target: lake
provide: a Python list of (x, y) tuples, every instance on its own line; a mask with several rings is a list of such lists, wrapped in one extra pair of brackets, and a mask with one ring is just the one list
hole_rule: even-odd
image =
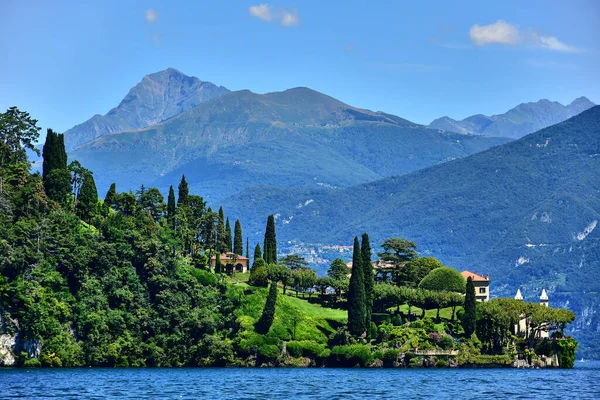
[(343, 398), (348, 399), (380, 398), (385, 399), (396, 399), (401, 397), (446, 399), (453, 398), (477, 398), (481, 399), (498, 398), (557, 398), (600, 399), (600, 362), (577, 363), (575, 369), (569, 370), (464, 369), (234, 369), (103, 369), (99, 368), (63, 369), (0, 369), (0, 398), (71, 399), (108, 399), (115, 398), (138, 399), (142, 398), (161, 399), (283, 399)]

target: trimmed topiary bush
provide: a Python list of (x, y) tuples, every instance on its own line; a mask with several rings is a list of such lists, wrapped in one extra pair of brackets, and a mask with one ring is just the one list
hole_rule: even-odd
[(441, 267), (433, 270), (423, 278), (423, 279), (419, 284), (419, 288), (435, 291), (448, 291), (461, 293), (465, 293), (466, 287), (466, 280), (457, 270), (447, 267)]

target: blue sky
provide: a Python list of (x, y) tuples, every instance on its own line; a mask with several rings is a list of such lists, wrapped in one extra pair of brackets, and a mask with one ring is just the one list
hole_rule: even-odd
[(262, 1), (62, 1), (4, 0), (0, 17), (0, 35), (4, 57), (0, 67), (0, 110), (16, 105), (41, 121), (39, 125), (64, 131), (96, 114), (106, 114), (144, 75), (170, 67), (233, 90), (248, 89), (260, 93), (300, 86), (310, 87), (356, 106), (389, 112), (419, 123), (427, 123), (443, 114), (459, 119), (476, 113), (499, 114), (520, 103), (547, 98), (565, 104), (582, 95), (600, 103), (600, 2), (593, 0), (547, 1), (351, 1), (282, 0), (269, 3)]

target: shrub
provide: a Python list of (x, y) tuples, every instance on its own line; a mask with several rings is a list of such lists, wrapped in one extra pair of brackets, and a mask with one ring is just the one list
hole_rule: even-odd
[(400, 353), (398, 349), (386, 349), (384, 353), (383, 354), (383, 358), (384, 366), (389, 367), (393, 366), (395, 362), (397, 362), (399, 354)]
[(252, 286), (265, 287), (268, 285), (268, 277), (267, 270), (265, 266), (257, 266), (252, 269), (249, 277), (248, 284)]
[(391, 323), (390, 314), (386, 313), (373, 313), (372, 316), (372, 321), (378, 325), (385, 323)]
[(358, 344), (351, 345), (337, 346), (332, 349), (331, 354), (336, 356), (337, 361), (341, 364), (347, 366), (363, 366), (370, 365), (373, 361), (373, 357), (371, 353), (370, 348), (365, 345)]
[(419, 288), (435, 291), (448, 291), (461, 293), (465, 293), (466, 287), (466, 279), (456, 270), (449, 267), (441, 267), (433, 270), (423, 278), (423, 279), (419, 284)]
[(434, 332), (430, 332), (428, 335), (430, 340), (431, 341), (433, 345), (438, 346), (440, 343), (440, 336), (438, 333)]
[(277, 345), (271, 344), (263, 344), (258, 347), (258, 353), (260, 357), (271, 360), (275, 360), (279, 358), (281, 350), (280, 349)]
[(291, 341), (287, 343), (286, 347), (288, 354), (294, 357), (301, 357), (301, 356), (313, 358), (326, 358), (330, 355), (330, 350), (323, 344), (308, 340), (304, 341)]
[(438, 359), (436, 363), (436, 367), (441, 368), (447, 367), (448, 365), (446, 361), (441, 359)]
[(410, 367), (421, 367), (422, 362), (420, 358), (416, 357), (410, 359), (409, 364)]
[(439, 345), (442, 349), (447, 350), (449, 349), (454, 348), (455, 344), (454, 339), (449, 335), (442, 335), (439, 342)]
[(201, 285), (208, 286), (213, 286), (217, 285), (218, 280), (216, 275), (207, 271), (201, 269), (195, 268), (194, 268), (190, 270), (192, 275)]

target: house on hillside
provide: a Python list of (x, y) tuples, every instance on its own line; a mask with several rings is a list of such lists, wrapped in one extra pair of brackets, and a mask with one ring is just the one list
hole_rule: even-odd
[[(226, 252), (228, 253), (220, 254), (220, 260), (221, 264), (225, 267), (225, 272), (232, 272), (235, 268), (235, 272), (239, 272), (244, 273), (248, 272), (248, 268), (249, 258), (230, 252)], [(216, 255), (211, 257), (210, 264), (213, 269), (216, 267)]]
[(471, 277), (475, 290), (476, 300), (485, 302), (489, 301), (489, 291), (490, 279), (488, 275), (484, 276), (479, 275), (475, 273), (466, 270), (461, 272), (461, 275), (466, 279)]
[[(373, 268), (375, 272), (375, 279), (385, 281), (391, 279), (394, 268), (395, 270), (394, 264), (380, 260), (373, 260), (371, 263)], [(354, 262), (350, 261), (346, 263), (351, 272), (353, 263)], [(352, 274), (348, 274), (349, 277)], [(387, 276), (389, 273), (389, 277)]]

